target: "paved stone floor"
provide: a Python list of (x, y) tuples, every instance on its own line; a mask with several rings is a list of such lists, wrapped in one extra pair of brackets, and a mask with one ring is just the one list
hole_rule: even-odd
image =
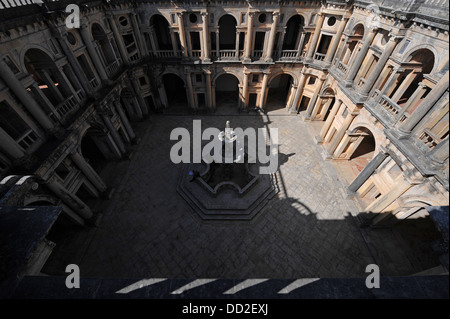
[[(220, 278), (258, 278), (365, 277), (365, 267), (372, 263), (381, 263), (382, 275), (411, 274), (423, 269), (411, 263), (409, 257), (391, 252), (394, 257), (381, 260), (366, 238), (371, 235), (363, 232), (358, 226), (353, 216), (358, 210), (353, 202), (345, 198), (343, 183), (330, 162), (322, 160), (320, 146), (315, 144), (306, 124), (297, 116), (288, 115), (281, 111), (271, 112), (267, 115), (239, 114), (234, 110), (232, 116), (223, 110), (213, 115), (155, 115), (138, 124), (137, 131), (142, 140), (135, 148), (132, 159), (106, 167), (102, 174), (108, 183), (117, 186), (112, 200), (102, 202), (103, 217), (98, 227), (68, 230), (58, 244), (43, 270), (48, 274), (63, 275), (66, 264), (74, 263), (80, 266), (82, 276), (119, 277)], [(169, 156), (171, 147), (175, 142), (168, 139), (174, 127), (185, 127), (192, 131), (192, 119), (202, 119), (202, 128), (211, 127), (223, 128), (226, 120), (230, 120), (233, 127), (267, 127), (279, 129), (280, 168), (278, 174), (281, 190), (252, 221), (202, 221), (176, 191), (176, 187), (180, 166), (172, 163)], [(387, 248), (400, 250), (397, 242)]]

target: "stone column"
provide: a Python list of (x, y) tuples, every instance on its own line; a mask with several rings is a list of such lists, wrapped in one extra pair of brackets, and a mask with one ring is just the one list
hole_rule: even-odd
[(114, 38), (117, 45), (118, 46), (121, 57), (124, 64), (128, 64), (128, 54), (124, 45), (123, 40), (117, 28), (117, 26), (114, 18), (113, 15), (109, 14), (107, 16), (110, 23)]
[(362, 63), (365, 57), (372, 42), (376, 32), (376, 29), (369, 29), (369, 31), (367, 37), (366, 37), (361, 49), (357, 54), (355, 61), (354, 61), (350, 64), (351, 66), (348, 72), (345, 80), (345, 84), (346, 86), (350, 86), (352, 85), (356, 75), (362, 65)]
[(368, 77), (365, 81), (365, 83), (360, 92), (363, 96), (367, 96), (368, 94), (385, 65), (391, 54), (395, 48), (397, 44), (398, 38), (392, 36), (384, 49), (382, 54), (379, 59), (374, 68)]
[(259, 106), (262, 109), (264, 109), (265, 105), (265, 99), (267, 87), (268, 81), (269, 73), (264, 73), (263, 78), (262, 84), (260, 101)]
[(342, 100), (337, 100), (335, 103), (328, 116), (327, 119), (322, 127), (318, 137), (316, 139), (318, 143), (322, 143), (324, 140), (332, 123), (333, 122), (336, 115), (342, 104)]
[(279, 44), (277, 55), (277, 59), (280, 59), (281, 57), (282, 50), (283, 48), (285, 35), (286, 33), (287, 27), (283, 27), (283, 31), (281, 33), (280, 39), (281, 38), (279, 41), (280, 45)]
[(328, 51), (326, 56), (324, 60), (325, 63), (331, 63), (339, 43), (341, 39), (342, 34), (347, 22), (348, 18), (343, 16), (340, 23), (337, 31), (335, 35), (334, 36), (331, 46)]
[(278, 12), (273, 12), (273, 22), (271, 26), (270, 35), (268, 43), (268, 47), (267, 51), (266, 58), (265, 57), (266, 62), (272, 62), (273, 60), (272, 56), (273, 52), (273, 48), (275, 40), (276, 34), (276, 30), (280, 13)]
[(80, 85), (82, 86), (83, 90), (89, 94), (93, 92), (89, 84), (89, 80), (85, 74), (81, 71), (82, 69), (75, 57), (72, 50), (71, 50), (67, 44), (65, 39), (63, 37), (68, 33), (66, 32), (63, 36), (56, 34), (56, 30), (55, 32), (55, 36), (69, 62), (72, 67), (72, 69), (75, 74), (80, 80)]
[(93, 41), (88, 30), (88, 24), (81, 24), (80, 32), (84, 43), (85, 44), (90, 57), (92, 60), (102, 81), (108, 81), (109, 79), (105, 69), (100, 59), (94, 46)]
[(311, 120), (312, 115), (313, 113), (317, 113), (317, 109), (316, 104), (318, 97), (324, 81), (325, 81), (325, 78), (319, 78), (319, 82), (316, 87), (315, 92), (314, 90), (313, 96), (308, 106), (305, 116), (305, 120)]
[(244, 58), (244, 62), (251, 62), (251, 51), (253, 34), (253, 18), (255, 14), (254, 12), (248, 12), (247, 30), (245, 48)]
[(186, 59), (188, 56), (188, 51), (186, 39), (185, 30), (184, 25), (183, 12), (177, 12), (178, 18), (179, 31), (180, 39), (181, 44), (183, 48), (183, 55)]
[(415, 91), (408, 100), (401, 110), (397, 116), (397, 121), (399, 121), (404, 113), (410, 111), (408, 110), (418, 102), (425, 92), (427, 87), (424, 83), (420, 82), (418, 85), (417, 89)]
[(121, 99), (115, 99), (114, 102), (115, 107), (121, 119), (126, 131), (131, 139), (132, 141), (136, 139), (136, 136), (128, 119), (124, 111), (123, 110), (120, 100)]
[(177, 43), (175, 35), (175, 31), (173, 29), (169, 29), (172, 45), (172, 50), (175, 57), (177, 54)]
[(84, 158), (78, 151), (74, 151), (70, 156), (72, 160), (83, 173), (86, 177), (94, 186), (100, 192), (104, 192), (107, 188), (105, 184), (101, 178), (95, 171), (92, 167)]
[(416, 109), (403, 123), (399, 128), (399, 131), (405, 134), (409, 135), (414, 128), (430, 110), (444, 93), (444, 92), (448, 90), (449, 76), (449, 71), (447, 71), (443, 77), (439, 81), (436, 85), (428, 94)]
[(248, 84), (249, 74), (248, 72), (244, 72), (243, 95), (242, 93), (243, 97), (244, 108), (247, 108), (248, 104), (248, 97), (247, 99), (248, 91)]
[(102, 114), (102, 117), (105, 124), (113, 139), (113, 140), (121, 153), (121, 154), (125, 154), (126, 152), (126, 150), (123, 142), (121, 138), (116, 130), (113, 125), (108, 115), (104, 114)]
[(298, 44), (296, 57), (297, 59), (301, 58), (303, 45), (304, 43), (306, 33), (303, 30), (301, 33), (300, 39)]
[(327, 152), (330, 157), (332, 157), (336, 149), (345, 135), (348, 129), (354, 118), (357, 114), (356, 113), (352, 113), (349, 111), (341, 126), (337, 131), (335, 135), (333, 140), (331, 141), (329, 146), (327, 148)]
[(146, 44), (143, 38), (141, 31), (141, 29), (137, 20), (137, 14), (133, 12), (129, 15), (131, 15), (131, 21), (133, 26), (133, 30), (136, 36), (138, 44), (141, 50), (141, 56), (145, 56), (148, 55), (148, 51), (149, 51), (146, 46)]
[(93, 215), (92, 210), (79, 198), (75, 195), (70, 193), (66, 188), (57, 181), (56, 177), (52, 176), (46, 183), (46, 186), (59, 198), (79, 215), (84, 219), (90, 219)]
[(75, 89), (72, 85), (66, 74), (62, 68), (58, 67), (57, 75), (56, 76), (59, 82), (59, 85), (65, 85), (67, 86), (74, 97), (76, 101), (81, 102), (81, 99), (79, 98), (77, 93)]
[(448, 137), (443, 141), (442, 141), (437, 145), (436, 145), (430, 153), (430, 156), (432, 160), (440, 164), (443, 164), (449, 157), (449, 139)]
[(4, 61), (0, 54), (0, 76), (4, 82), (12, 91), (22, 103), (24, 106), (44, 129), (51, 131), (54, 129), (54, 125), (50, 119), (23, 86), (21, 82), (19, 81), (11, 70)]
[(150, 26), (150, 29), (148, 33), (148, 36), (150, 40), (150, 43), (152, 47), (153, 53), (156, 54), (159, 49), (157, 41), (155, 41), (155, 31), (153, 26)]
[(203, 60), (206, 62), (210, 62), (210, 53), (208, 37), (209, 38), (208, 18), (208, 12), (202, 12), (201, 14), (203, 21), (203, 53), (202, 51), (203, 56)]
[(19, 159), (25, 156), (25, 154), (21, 147), (17, 144), (15, 140), (0, 127), (0, 150), (1, 150), (6, 153), (9, 157), (15, 160)]
[(192, 83), (191, 73), (187, 71), (186, 76), (187, 85), (188, 93), (187, 91), (189, 101), (191, 106), (191, 108), (196, 109), (197, 107), (195, 103), (194, 92), (193, 86)]
[(206, 84), (207, 102), (207, 107), (211, 109), (213, 108), (212, 97), (211, 77), (211, 73), (208, 69), (205, 73), (206, 80)]
[(303, 90), (306, 78), (305, 72), (305, 68), (304, 67), (301, 71), (301, 75), (299, 79), (299, 84), (298, 82), (296, 93), (292, 104), (289, 110), (291, 113), (295, 111), (299, 112), (298, 111), (298, 105), (300, 101), (300, 98), (302, 95)]
[(388, 156), (388, 154), (383, 152), (380, 152), (371, 160), (359, 174), (355, 179), (348, 187), (348, 191), (354, 193), (364, 184), (375, 171), (383, 162)]
[(239, 59), (239, 44), (240, 32), (238, 31), (236, 31), (235, 49), (235, 55), (236, 59)]
[(319, 14), (318, 12), (318, 21), (317, 21), (312, 40), (311, 40), (306, 57), (308, 60), (312, 60), (316, 48), (317, 42), (319, 38), (321, 32), (322, 26), (324, 19), (324, 15), (321, 11)]
[(220, 31), (218, 27), (216, 31), (215, 30), (216, 42), (216, 56), (219, 60), (220, 58)]

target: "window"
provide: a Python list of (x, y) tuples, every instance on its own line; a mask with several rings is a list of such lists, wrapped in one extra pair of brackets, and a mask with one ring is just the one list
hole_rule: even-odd
[(280, 17), (279, 22), (282, 23), (283, 23), (284, 19), (284, 14), (281, 14)]
[(333, 16), (332, 16), (328, 18), (327, 22), (328, 26), (331, 26), (335, 25), (336, 21), (336, 18)]
[(260, 23), (265, 23), (267, 19), (267, 17), (265, 13), (261, 13), (263, 14), (260, 14), (258, 19)]
[(259, 74), (253, 74), (252, 78), (252, 82), (255, 83), (259, 82)]
[(67, 177), (69, 175), (70, 171), (63, 162), (55, 169), (55, 173), (64, 181)]
[(72, 45), (76, 45), (77, 42), (75, 37), (72, 32), (68, 32), (67, 34), (67, 38), (68, 42)]
[(246, 15), (247, 14), (243, 13), (241, 15), (241, 23), (245, 23), (246, 21)]
[(139, 82), (141, 86), (145, 86), (147, 83), (146, 78), (145, 80), (145, 76), (143, 76), (139, 78)]
[(308, 81), (308, 85), (314, 85), (316, 80), (316, 78), (311, 76)]
[(125, 16), (121, 16), (120, 18), (119, 16), (119, 21), (120, 25), (125, 26), (129, 25), (128, 24), (128, 20)]
[(192, 23), (196, 23), (198, 19), (196, 14), (195, 13), (191, 13), (189, 16), (189, 21)]
[(175, 24), (176, 22), (176, 18), (175, 14), (171, 14), (171, 20), (172, 24)]
[(197, 83), (201, 83), (202, 81), (202, 74), (196, 74), (195, 77), (195, 79)]

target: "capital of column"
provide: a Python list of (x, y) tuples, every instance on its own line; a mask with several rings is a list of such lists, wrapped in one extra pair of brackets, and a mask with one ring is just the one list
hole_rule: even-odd
[(200, 12), (201, 16), (207, 16), (210, 14), (207, 12)]

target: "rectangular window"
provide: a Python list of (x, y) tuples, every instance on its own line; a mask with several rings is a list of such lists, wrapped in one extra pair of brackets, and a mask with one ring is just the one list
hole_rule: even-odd
[(143, 76), (139, 78), (139, 82), (141, 86), (145, 86), (147, 84), (146, 80), (144, 76)]
[(67, 177), (69, 175), (70, 171), (63, 162), (55, 169), (55, 173), (64, 181)]
[(259, 74), (253, 74), (252, 78), (252, 82), (255, 83), (259, 82)]
[(243, 13), (241, 15), (241, 23), (245, 23), (246, 19), (246, 15), (247, 14)]
[(314, 85), (316, 80), (316, 78), (312, 76), (310, 78), (309, 76), (308, 85)]
[(171, 18), (172, 24), (175, 24), (176, 22), (176, 18), (175, 14), (171, 14)]
[(202, 81), (202, 74), (197, 74), (195, 75), (196, 81), (197, 83), (201, 83)]
[(200, 37), (199, 32), (190, 32), (191, 42), (191, 46), (192, 50), (201, 50)]

